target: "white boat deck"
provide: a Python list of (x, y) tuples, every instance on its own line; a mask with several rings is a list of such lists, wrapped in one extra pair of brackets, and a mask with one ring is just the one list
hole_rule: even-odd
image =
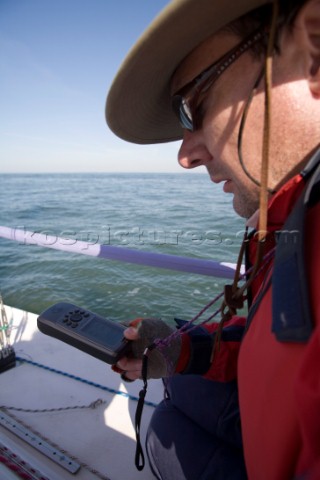
[[(149, 469), (147, 460), (143, 471), (139, 472), (134, 465), (135, 447), (134, 417), (137, 404), (136, 399), (143, 382), (122, 383), (120, 377), (112, 371), (108, 365), (78, 350), (39, 332), (36, 325), (36, 315), (9, 307), (5, 307), (9, 323), (12, 327), (11, 336), (11, 344), (15, 350), (17, 357), (58, 370), (116, 391), (116, 393), (29, 363), (17, 361), (17, 366), (0, 374), (0, 405), (30, 410), (55, 409), (50, 412), (35, 413), (12, 410), (1, 410), (2, 420), (0, 427), (0, 443), (8, 448), (10, 454), (14, 454), (40, 472), (29, 478), (44, 478), (52, 480), (72, 479), (87, 480), (102, 478), (113, 480), (150, 480), (154, 478)], [(5, 422), (3, 414), (13, 415), (12, 422), (22, 422), (22, 433), (30, 439), (32, 445), (42, 443), (53, 457), (58, 457), (63, 462), (66, 455), (72, 456), (73, 461), (81, 465), (77, 473), (71, 473), (3, 426)], [(156, 404), (162, 399), (163, 390), (161, 381), (150, 381), (146, 401)], [(155, 406), (145, 405), (142, 419), (141, 436), (144, 450), (145, 432)], [(0, 480), (8, 480), (21, 478), (4, 463), (0, 463)], [(64, 407), (87, 406), (99, 399), (103, 400), (94, 408), (56, 410)], [(20, 430), (18, 424), (11, 429)], [(40, 442), (35, 435), (35, 431), (41, 438)], [(65, 452), (62, 456), (59, 451)]]

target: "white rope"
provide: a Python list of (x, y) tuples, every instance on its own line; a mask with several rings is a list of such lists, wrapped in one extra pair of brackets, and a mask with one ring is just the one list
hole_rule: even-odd
[(0, 226), (0, 237), (19, 242), (23, 244), (35, 245), (62, 251), (92, 256), (100, 258), (167, 269), (223, 278), (232, 279), (234, 275), (235, 264), (226, 262), (219, 262), (210, 260), (190, 258), (186, 257), (135, 250), (117, 246), (95, 244), (74, 239), (70, 239), (23, 230), (19, 229)]

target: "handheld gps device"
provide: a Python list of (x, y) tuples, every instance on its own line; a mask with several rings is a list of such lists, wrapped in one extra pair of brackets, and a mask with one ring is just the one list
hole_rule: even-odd
[(38, 329), (43, 333), (58, 339), (91, 355), (109, 364), (113, 364), (117, 362), (119, 358), (126, 354), (130, 348), (130, 341), (124, 338), (123, 333), (127, 327), (121, 324), (111, 321), (83, 308), (77, 306), (70, 303), (61, 302), (53, 305), (40, 314), (37, 320)]

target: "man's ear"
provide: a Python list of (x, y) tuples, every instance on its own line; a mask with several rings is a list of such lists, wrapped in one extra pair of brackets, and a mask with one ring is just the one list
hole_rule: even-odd
[(320, 97), (320, 0), (308, 0), (298, 13), (294, 23), (293, 35), (298, 42), (300, 49), (304, 52), (305, 64), (305, 75), (309, 82), (310, 90), (314, 97)]

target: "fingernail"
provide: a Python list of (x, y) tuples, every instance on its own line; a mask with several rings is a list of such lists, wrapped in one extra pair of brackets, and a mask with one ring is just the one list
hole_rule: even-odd
[(125, 330), (126, 334), (133, 335), (136, 333), (136, 329), (132, 327), (129, 327)]

